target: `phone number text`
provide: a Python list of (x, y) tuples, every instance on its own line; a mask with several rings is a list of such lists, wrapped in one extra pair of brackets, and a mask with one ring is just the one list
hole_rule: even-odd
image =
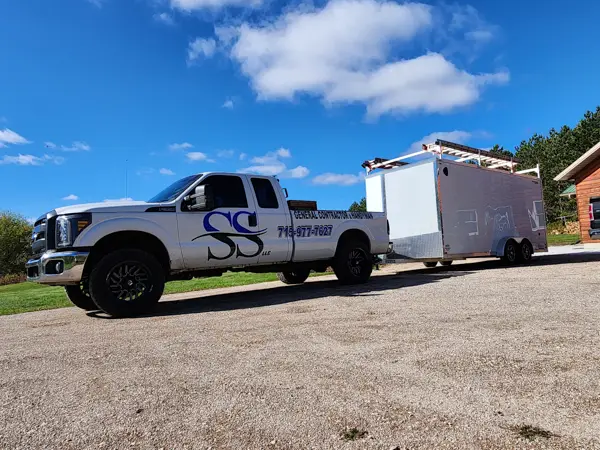
[(296, 227), (288, 226), (278, 226), (278, 238), (289, 237), (296, 237), (301, 238), (308, 237), (325, 236), (329, 236), (332, 234), (333, 226), (331, 225), (316, 225), (312, 226), (300, 226)]

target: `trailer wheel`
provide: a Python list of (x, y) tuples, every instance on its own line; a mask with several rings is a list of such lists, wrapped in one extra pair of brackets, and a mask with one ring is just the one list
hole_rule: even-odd
[(438, 262), (436, 261), (430, 261), (426, 262), (423, 262), (424, 266), (428, 268), (433, 268), (437, 266)]
[(165, 282), (165, 274), (162, 267), (154, 256), (144, 251), (136, 249), (124, 249), (112, 252), (100, 259), (91, 272), (89, 287), (91, 297), (99, 309), (114, 317), (134, 316), (149, 311), (159, 300), (163, 293)]
[(440, 264), (445, 267), (448, 267), (452, 265), (453, 261), (451, 260), (447, 260), (445, 261), (441, 261)]
[(366, 283), (370, 278), (373, 269), (372, 262), (367, 245), (361, 241), (355, 241), (345, 240), (338, 248), (332, 267), (337, 278), (343, 284), (355, 284)]
[(519, 257), (520, 261), (526, 263), (530, 263), (532, 259), (533, 252), (533, 248), (532, 244), (526, 239), (521, 242), (520, 248), (520, 252)]
[(300, 284), (304, 283), (309, 276), (311, 270), (307, 269), (299, 269), (294, 271), (288, 272), (282, 272), (276, 273), (280, 281), (286, 284)]
[(520, 252), (519, 246), (514, 240), (510, 239), (505, 245), (504, 254), (501, 259), (505, 264), (509, 265), (513, 265), (517, 264), (519, 260)]
[(75, 306), (87, 311), (97, 310), (98, 308), (92, 299), (90, 295), (88, 287), (89, 282), (87, 277), (82, 279), (80, 283), (76, 285), (65, 286), (66, 295), (69, 299)]

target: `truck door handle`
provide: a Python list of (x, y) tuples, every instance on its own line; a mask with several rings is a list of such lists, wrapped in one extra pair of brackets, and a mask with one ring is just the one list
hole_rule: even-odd
[(256, 212), (255, 214), (249, 215), (248, 218), (248, 222), (249, 226), (253, 227), (257, 226), (257, 219)]

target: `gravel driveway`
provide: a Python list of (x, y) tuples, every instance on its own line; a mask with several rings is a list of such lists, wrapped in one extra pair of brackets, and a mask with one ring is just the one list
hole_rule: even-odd
[(74, 308), (0, 317), (0, 448), (105, 449), (306, 448), (488, 448), (600, 448), (600, 254), (539, 256), (531, 267), (503, 268), (494, 261), (458, 264), (448, 269), (415, 269), (415, 265), (404, 265), (400, 274), (386, 270), (366, 286), (348, 288), (326, 279), (315, 279), (303, 286), (289, 287), (278, 283), (169, 297), (152, 317), (116, 320), (88, 316)]

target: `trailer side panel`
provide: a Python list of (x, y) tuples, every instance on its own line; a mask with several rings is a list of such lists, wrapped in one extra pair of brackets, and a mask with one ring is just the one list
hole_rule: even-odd
[(512, 237), (529, 239), (536, 251), (547, 250), (545, 214), (543, 208), (541, 179), (482, 168), (475, 165), (445, 161), (439, 161), (439, 191), (443, 233), (443, 241), (445, 257), (450, 258), (454, 255), (485, 254), (496, 255), (507, 239)]

